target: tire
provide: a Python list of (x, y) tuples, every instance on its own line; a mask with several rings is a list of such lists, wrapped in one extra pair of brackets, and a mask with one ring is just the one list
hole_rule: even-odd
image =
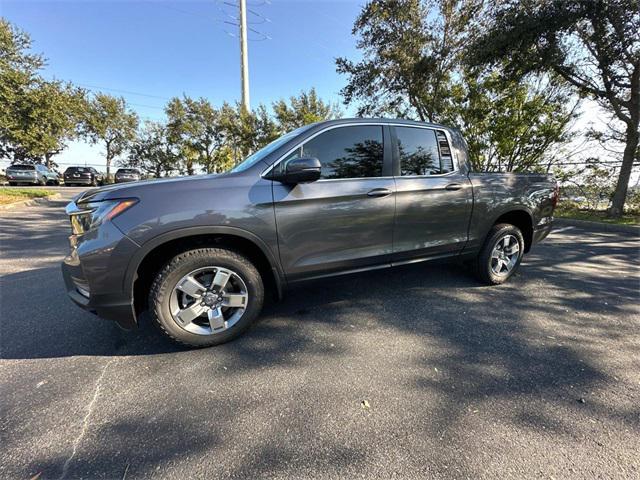
[(19, 184), (16, 182), (8, 182), (9, 184), (9, 186), (16, 186)]
[(94, 177), (91, 183), (91, 186), (96, 187), (98, 186), (98, 183), (96, 179)]
[[(484, 283), (491, 285), (497, 285), (506, 282), (518, 269), (522, 260), (524, 249), (524, 239), (520, 229), (510, 224), (499, 224), (492, 227), (487, 236), (484, 244), (475, 262), (475, 272), (478, 278)], [(517, 254), (509, 254), (509, 252), (514, 252), (517, 243)], [(500, 257), (494, 259), (494, 251)], [(505, 248), (505, 241), (510, 245)]]
[[(234, 339), (243, 333), (260, 314), (264, 300), (264, 286), (261, 276), (255, 266), (245, 257), (231, 250), (224, 248), (201, 248), (180, 253), (165, 265), (157, 275), (150, 289), (149, 296), (150, 314), (162, 332), (175, 342), (192, 347), (204, 347), (218, 345)], [(201, 305), (217, 296), (210, 293), (193, 297), (186, 294), (178, 288), (178, 282), (182, 284), (187, 276), (198, 279), (200, 285), (215, 290), (214, 280), (220, 270), (232, 273), (225, 288), (230, 291), (225, 294), (240, 296), (247, 294), (245, 307), (223, 307), (197, 306), (198, 301)], [(224, 312), (225, 325), (215, 332), (209, 323), (207, 311), (182, 326), (178, 317), (172, 313), (177, 311), (181, 314), (193, 306), (213, 312)], [(191, 305), (183, 310), (181, 308), (193, 301)], [(211, 282), (207, 281), (207, 275), (211, 275)]]

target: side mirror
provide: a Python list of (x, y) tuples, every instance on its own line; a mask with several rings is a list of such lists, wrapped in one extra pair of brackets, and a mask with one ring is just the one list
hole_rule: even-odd
[(321, 174), (321, 163), (317, 158), (309, 157), (305, 157), (301, 158), (295, 158), (287, 162), (282, 173), (276, 176), (272, 179), (288, 184), (306, 183), (315, 181), (319, 179)]

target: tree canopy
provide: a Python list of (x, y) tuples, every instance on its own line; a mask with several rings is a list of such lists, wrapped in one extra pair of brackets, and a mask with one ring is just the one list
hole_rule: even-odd
[(121, 97), (116, 97), (102, 93), (98, 93), (89, 101), (84, 113), (82, 134), (93, 144), (102, 144), (105, 149), (106, 170), (108, 179), (110, 175), (111, 162), (117, 157), (125, 153), (135, 139), (139, 121), (138, 116), (127, 107), (125, 100)]
[(285, 132), (313, 123), (340, 117), (341, 112), (337, 105), (323, 102), (318, 96), (314, 87), (307, 92), (302, 91), (298, 96), (293, 96), (289, 97), (289, 102), (283, 99), (277, 101), (272, 104), (274, 115), (280, 131)]
[(356, 104), (360, 115), (382, 115), (386, 114), (454, 125), (462, 128), (469, 143), (471, 160), (477, 169), (489, 171), (522, 171), (542, 168), (551, 146), (568, 140), (568, 126), (574, 114), (566, 89), (561, 88), (551, 76), (513, 80), (505, 76), (499, 64), (490, 68), (472, 67), (465, 62), (472, 41), (488, 13), (477, 0), (371, 0), (364, 6), (353, 27), (353, 33), (358, 36), (357, 47), (362, 51), (363, 59), (355, 63), (343, 58), (337, 59), (337, 71), (347, 75), (347, 85), (342, 91), (346, 104)]
[(31, 39), (27, 34), (11, 25), (5, 19), (0, 19), (0, 158), (6, 158), (12, 161), (45, 161), (49, 167), (53, 166), (52, 157), (62, 151), (70, 140), (77, 136), (86, 93), (81, 89), (57, 80), (47, 81), (39, 73), (46, 63), (42, 55), (30, 53)]
[(499, 3), (492, 7), (488, 28), (477, 38), (467, 56), (476, 65), (504, 64), (513, 78), (520, 78), (532, 72), (550, 72), (562, 79), (580, 95), (592, 98), (623, 126), (625, 148), (610, 211), (611, 216), (621, 216), (633, 163), (639, 158), (638, 147), (640, 135), (640, 0), (513, 0)]

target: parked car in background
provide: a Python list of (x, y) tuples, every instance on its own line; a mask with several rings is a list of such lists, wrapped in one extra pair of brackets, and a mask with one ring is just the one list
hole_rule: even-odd
[(85, 185), (96, 186), (104, 184), (104, 176), (93, 167), (85, 167), (76, 166), (72, 167), (68, 167), (64, 173), (64, 182), (66, 186), (81, 185)]
[[(241, 334), (261, 312), (266, 290), (279, 297), (286, 286), (299, 281), (449, 257), (468, 261), (484, 284), (496, 285), (507, 281), (518, 269), (524, 254), (550, 233), (558, 194), (557, 183), (551, 175), (478, 173), (472, 170), (465, 141), (458, 131), (441, 125), (398, 120), (368, 119), (342, 119), (313, 124), (288, 133), (257, 152), (227, 173), (116, 185), (85, 192), (66, 207), (71, 220), (70, 253), (63, 261), (63, 274), (68, 294), (77, 304), (127, 328), (135, 327), (140, 314), (146, 310), (164, 333), (176, 341), (196, 347), (223, 343)], [(389, 290), (401, 291), (403, 285), (389, 285)]]
[(48, 169), (45, 165), (37, 164), (15, 164), (6, 168), (6, 175), (9, 185), (14, 186), (20, 184), (43, 185), (58, 185), (59, 182), (57, 173)]
[(141, 178), (141, 174), (139, 170), (130, 168), (121, 168), (116, 171), (115, 176), (115, 183), (121, 183), (135, 181), (139, 181)]

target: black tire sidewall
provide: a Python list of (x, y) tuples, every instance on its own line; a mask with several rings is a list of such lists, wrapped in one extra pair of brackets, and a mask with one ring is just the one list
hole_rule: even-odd
[[(245, 331), (259, 315), (264, 301), (264, 286), (260, 275), (256, 268), (244, 257), (230, 250), (219, 248), (204, 248), (185, 252), (178, 255), (165, 265), (156, 278), (152, 286), (149, 296), (149, 302), (151, 314), (165, 334), (177, 342), (195, 347), (202, 347), (222, 344), (235, 338)], [(169, 308), (170, 295), (178, 281), (193, 270), (210, 266), (217, 266), (227, 268), (239, 274), (246, 285), (249, 297), (249, 303), (242, 317), (234, 326), (227, 330), (210, 336), (194, 334), (183, 329), (175, 322)]]
[[(513, 225), (507, 224), (498, 224), (493, 227), (489, 233), (477, 261), (477, 272), (480, 279), (489, 284), (496, 285), (504, 283), (516, 273), (522, 261), (524, 250), (524, 238), (520, 229)], [(506, 275), (498, 276), (492, 271), (491, 264), (491, 255), (494, 248), (498, 241), (507, 235), (513, 235), (518, 241), (520, 250), (517, 262), (510, 272)]]

